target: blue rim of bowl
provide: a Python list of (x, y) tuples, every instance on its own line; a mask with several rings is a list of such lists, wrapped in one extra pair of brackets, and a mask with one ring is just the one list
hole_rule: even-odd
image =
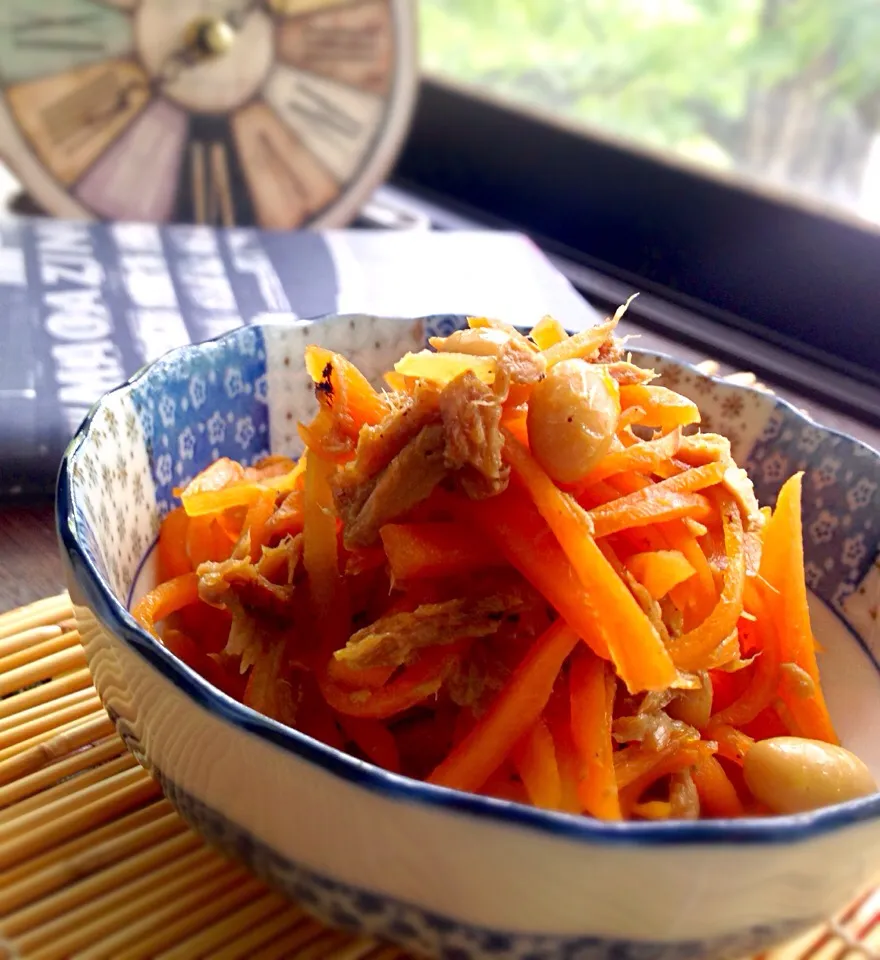
[[(61, 546), (80, 589), (98, 620), (197, 705), (227, 723), (256, 736), (344, 780), (399, 802), (413, 802), (452, 813), (582, 842), (644, 846), (726, 844), (773, 845), (800, 842), (846, 827), (880, 818), (880, 794), (802, 814), (757, 818), (654, 822), (605, 822), (452, 790), (388, 772), (350, 756), (260, 714), (216, 689), (139, 626), (105, 581), (76, 535), (70, 461), (87, 438), (95, 415), (109, 396), (126, 390), (172, 358), (199, 351), (233, 338), (241, 331), (234, 330), (212, 340), (176, 348), (142, 368), (95, 403), (67, 447), (60, 466), (56, 490), (56, 524)], [(639, 351), (677, 365), (704, 379), (722, 382), (669, 355), (653, 351)], [(767, 399), (809, 425), (816, 422), (775, 394)], [(815, 424), (822, 431), (863, 447), (878, 457), (880, 453), (849, 435)], [(756, 393), (751, 387), (726, 384), (735, 389)], [(318, 323), (337, 314), (306, 321)]]

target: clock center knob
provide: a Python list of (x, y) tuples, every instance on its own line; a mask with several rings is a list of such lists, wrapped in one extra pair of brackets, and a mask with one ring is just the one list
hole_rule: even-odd
[(211, 57), (222, 56), (230, 51), (236, 39), (236, 33), (232, 25), (222, 18), (205, 18), (194, 21), (189, 27), (187, 39), (188, 45), (199, 55), (203, 57)]
[[(252, 99), (263, 86), (275, 58), (274, 28), (271, 16), (261, 9), (255, 9), (235, 27), (223, 14), (230, 4), (212, 0), (141, 0), (134, 12), (134, 24), (137, 52), (148, 72), (156, 79), (161, 94), (191, 113), (226, 114)], [(191, 62), (168, 76), (167, 64), (180, 52), (182, 46), (192, 51)]]

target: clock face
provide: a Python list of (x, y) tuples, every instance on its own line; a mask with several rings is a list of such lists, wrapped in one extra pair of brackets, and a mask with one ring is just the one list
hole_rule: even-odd
[(53, 215), (128, 220), (197, 222), (223, 225), (256, 224), (271, 228), (342, 224), (350, 219), (389, 168), (407, 127), (416, 85), (414, 27), (411, 0), (0, 0), (0, 152), (37, 202)]

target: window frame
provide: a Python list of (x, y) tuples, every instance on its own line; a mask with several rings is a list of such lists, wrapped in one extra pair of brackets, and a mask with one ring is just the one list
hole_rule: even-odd
[(424, 75), (409, 135), (393, 174), (392, 183), (454, 209), (467, 211), (471, 220), (520, 230), (532, 236), (542, 247), (578, 268), (611, 279), (622, 289), (639, 289), (708, 321), (763, 340), (783, 351), (825, 366), (872, 391), (880, 386), (880, 296), (880, 230), (851, 218), (820, 212), (819, 206), (764, 189), (607, 138), (537, 111), (520, 108), (480, 90)]

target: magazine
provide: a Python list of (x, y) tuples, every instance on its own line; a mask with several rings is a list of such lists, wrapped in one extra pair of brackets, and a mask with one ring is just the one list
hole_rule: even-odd
[(23, 219), (0, 222), (0, 321), (4, 332), (0, 352), (0, 498), (29, 496), (51, 492), (62, 451), (94, 402), (144, 365), (177, 346), (216, 337), (231, 329), (269, 316), (298, 319), (350, 312), (395, 316), (460, 313), (501, 317), (511, 323), (532, 324), (547, 312), (561, 318), (572, 329), (597, 321), (593, 310), (527, 238), (516, 233), (359, 230), (281, 233), (251, 229)]

